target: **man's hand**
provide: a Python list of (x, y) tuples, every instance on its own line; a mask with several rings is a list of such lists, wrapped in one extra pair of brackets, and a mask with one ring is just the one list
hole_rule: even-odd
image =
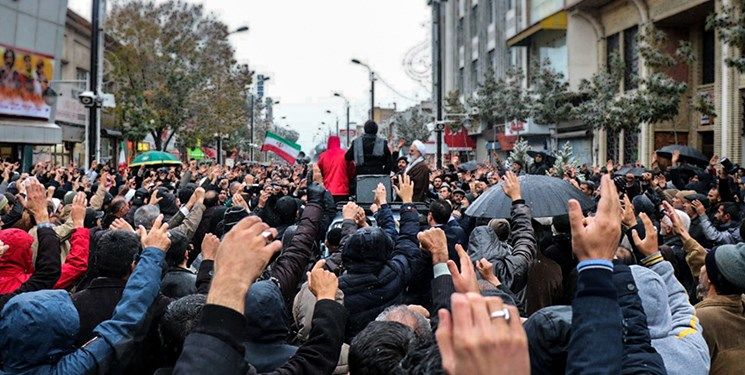
[(403, 203), (412, 203), (413, 199), (414, 184), (411, 179), (407, 174), (403, 174), (400, 182), (398, 187), (394, 187), (396, 194), (401, 198)]
[(267, 237), (272, 238), (277, 237), (277, 231), (261, 221), (257, 216), (250, 216), (243, 219), (226, 234), (218, 249), (215, 261), (215, 273), (207, 299), (207, 303), (225, 306), (243, 314), (245, 309), (245, 295), (252, 282), (258, 278), (274, 254), (281, 249), (282, 245), (280, 241), (267, 241)]
[(667, 216), (671, 221), (673, 228), (674, 233), (680, 236), (684, 241), (691, 238), (687, 228), (685, 228), (676, 210), (667, 201), (663, 201), (663, 208)]
[(671, 162), (672, 160), (672, 166), (676, 166), (679, 160), (680, 156), (680, 151), (678, 150), (674, 150), (672, 153)]
[(249, 210), (248, 204), (244, 199), (241, 193), (237, 193), (233, 195), (232, 200), (234, 206), (238, 206), (242, 207), (247, 210)]
[(204, 188), (202, 187), (197, 187), (194, 192), (193, 194), (195, 197), (195, 202), (199, 204), (203, 204), (204, 202), (206, 192)]
[(636, 229), (632, 229), (632, 238), (636, 246), (643, 255), (648, 256), (653, 254), (658, 251), (657, 233), (655, 228), (648, 216), (644, 213), (640, 213), (640, 218), (644, 224), (645, 232), (645, 238), (641, 240)]
[(691, 203), (694, 208), (696, 212), (699, 216), (704, 216), (706, 213), (706, 209), (702, 203), (699, 200), (695, 200)]
[(580, 261), (590, 259), (601, 259), (612, 260), (614, 256), (621, 234), (620, 206), (617, 190), (609, 174), (602, 176), (600, 191), (601, 191), (601, 198), (598, 204), (596, 216), (585, 218), (582, 212), (579, 202), (573, 199), (569, 201), (569, 214), (572, 237), (572, 247), (575, 254)]
[(148, 204), (150, 205), (157, 206), (159, 202), (163, 199), (162, 197), (158, 197), (158, 191), (156, 188), (151, 194), (150, 199)]
[(339, 283), (337, 276), (333, 273), (324, 269), (325, 264), (325, 260), (318, 260), (310, 272), (307, 272), (308, 285), (309, 289), (313, 294), (317, 300), (321, 300), (325, 299), (334, 301), (338, 288)]
[(379, 211), (380, 207), (377, 204), (373, 203), (370, 207), (370, 211), (374, 214), (375, 214)]
[[(505, 305), (499, 297), (484, 297), (477, 293), (454, 293), (451, 297), (452, 313), (443, 308), (438, 311), (440, 322), (436, 332), (437, 343), (442, 357), (442, 367), (448, 375), (505, 374), (516, 374), (525, 375), (530, 374), (530, 364), (527, 337), (516, 307)], [(491, 314), (501, 311), (506, 308), (509, 315), (509, 320), (502, 317), (491, 318)]]
[(606, 169), (607, 173), (611, 174), (612, 176), (614, 168), (614, 164), (613, 160), (609, 159), (606, 164)]
[(70, 213), (74, 228), (81, 228), (84, 226), (84, 222), (86, 209), (86, 196), (84, 192), (79, 192), (74, 196)]
[(353, 202), (347, 202), (349, 203), (345, 204), (342, 210), (342, 215), (344, 220), (350, 220), (355, 221), (355, 218), (359, 207)]
[(636, 225), (637, 221), (633, 206), (628, 197), (628, 195), (624, 195), (622, 209), (622, 222), (624, 226), (629, 227)]
[(111, 223), (110, 228), (117, 230), (124, 230), (134, 232), (133, 228), (127, 221), (122, 218), (117, 218)]
[(493, 264), (486, 259), (482, 258), (476, 262), (476, 267), (483, 279), (498, 288), (501, 284), (501, 282), (496, 275), (493, 268)]
[(258, 204), (257, 203), (258, 208), (264, 208), (271, 194), (267, 189), (263, 190), (262, 191), (259, 197)]
[(207, 233), (204, 237), (201, 245), (201, 249), (203, 260), (214, 260), (221, 242), (218, 237), (211, 233)]
[(468, 255), (460, 244), (456, 244), (455, 248), (458, 254), (461, 267), (459, 271), (454, 261), (450, 260), (447, 261), (447, 265), (452, 277), (456, 292), (462, 293), (471, 292), (479, 293), (480, 289), (479, 288), (474, 269), (474, 267)]
[(358, 208), (354, 219), (356, 223), (358, 228), (364, 228), (368, 226), (367, 221), (366, 222), (367, 217), (365, 212), (363, 208), (359, 207)]
[(160, 251), (166, 252), (170, 246), (171, 242), (168, 233), (168, 224), (163, 222), (163, 216), (161, 213), (156, 219), (152, 226), (151, 230), (148, 233), (143, 226), (139, 226), (139, 232), (143, 249), (150, 247), (158, 248)]
[(376, 188), (376, 189), (373, 190), (374, 194), (374, 202), (377, 206), (381, 206), (385, 204), (387, 204), (387, 192), (385, 186), (381, 183), (379, 183)]
[(431, 228), (418, 233), (417, 238), (421, 247), (432, 255), (432, 264), (445, 263), (448, 261), (447, 239), (443, 230), (439, 228)]
[(44, 223), (49, 221), (49, 217), (47, 209), (47, 203), (44, 186), (34, 179), (32, 179), (29, 183), (26, 189), (27, 193), (27, 199), (26, 208), (30, 211), (37, 223)]
[(9, 249), (9, 245), (7, 245), (2, 241), (0, 241), (0, 257)]
[(520, 185), (517, 177), (512, 171), (507, 171), (502, 178), (503, 183), (503, 188), (506, 195), (512, 199), (512, 201), (522, 199)]

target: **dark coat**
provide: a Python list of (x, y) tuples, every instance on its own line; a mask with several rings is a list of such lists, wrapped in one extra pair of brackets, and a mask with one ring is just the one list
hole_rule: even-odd
[[(222, 306), (208, 304), (203, 308), (200, 322), (186, 339), (182, 353), (174, 369), (174, 374), (233, 374), (238, 375), (257, 374), (256, 369), (244, 361), (245, 349), (242, 343), (248, 335), (245, 316), (236, 311)], [(343, 333), (347, 320), (347, 315), (343, 306), (332, 300), (321, 300), (316, 303), (309, 338), (285, 364), (269, 374), (331, 374), (335, 369), (341, 350)]]
[(197, 276), (192, 270), (179, 267), (169, 267), (163, 277), (161, 284), (161, 293), (167, 297), (177, 299), (192, 294), (196, 293), (196, 278)]
[[(385, 259), (380, 258), (378, 254), (358, 254), (366, 250), (351, 245), (351, 241), (347, 242), (342, 254), (344, 264), (347, 270), (339, 279), (339, 287), (344, 293), (344, 302), (350, 314), (350, 319), (346, 332), (346, 339), (350, 340), (380, 313), (387, 307), (401, 302), (403, 292), (411, 280), (412, 276), (418, 273), (425, 264), (418, 244), (417, 235), (419, 231), (418, 214), (416, 207), (410, 204), (406, 204), (401, 207), (400, 233), (395, 243), (394, 251)], [(370, 255), (377, 259), (369, 259)]]
[(411, 179), (414, 184), (414, 192), (412, 200), (415, 202), (424, 202), (426, 198), (429, 187), (430, 179), (430, 171), (429, 167), (426, 162), (422, 161), (416, 165), (411, 168), (407, 173)]
[(246, 299), (246, 306), (245, 313), (247, 321), (248, 339), (244, 344), (246, 361), (255, 367), (259, 373), (272, 371), (280, 367), (296, 353), (298, 347), (287, 344), (287, 339), (289, 335), (288, 318), (281, 291), (273, 281), (267, 280), (252, 284)]
[(561, 304), (564, 295), (563, 288), (561, 267), (554, 261), (547, 258), (539, 251), (535, 261), (529, 272), (526, 290), (526, 312), (529, 316), (539, 310), (545, 307)]

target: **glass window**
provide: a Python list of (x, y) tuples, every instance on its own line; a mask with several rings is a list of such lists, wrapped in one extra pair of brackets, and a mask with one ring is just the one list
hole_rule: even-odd
[(478, 29), (479, 31), (478, 24), (478, 5), (474, 5), (471, 9), (469, 24), (470, 22), (470, 34), (471, 38), (478, 36)]
[(566, 38), (564, 35), (553, 40), (538, 48), (538, 57), (539, 61), (549, 60), (552, 68), (558, 72), (563, 74), (565, 79), (568, 77), (568, 70), (567, 53)]
[(619, 33), (615, 34), (611, 35), (606, 38), (606, 63), (609, 68), (611, 59), (612, 54), (619, 54), (619, 41), (620, 43)]
[(713, 30), (705, 30), (703, 33), (701, 67), (702, 67), (701, 84), (707, 84), (714, 83), (715, 77), (715, 65), (714, 61), (715, 49), (715, 34)]
[(457, 83), (458, 89), (461, 94), (464, 92), (464, 70), (466, 70), (462, 67), (460, 67), (458, 72)]
[(637, 25), (623, 31), (623, 58), (625, 67), (624, 78), (624, 90), (628, 90), (637, 88), (637, 84), (634, 79), (638, 74), (639, 57), (636, 38), (638, 30)]
[[(89, 71), (81, 68), (76, 68), (76, 77), (75, 79), (79, 81), (87, 81), (89, 77)], [(78, 89), (81, 90), (86, 90), (88, 85), (84, 82), (80, 82), (78, 85)]]

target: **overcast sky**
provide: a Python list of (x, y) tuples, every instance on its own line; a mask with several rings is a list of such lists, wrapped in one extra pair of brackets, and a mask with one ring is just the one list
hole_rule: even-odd
[[(271, 76), (271, 80), (266, 83), (265, 94), (281, 101), (275, 109), (275, 120), (287, 115), (285, 122), (301, 133), (300, 142), (304, 150), (309, 150), (314, 134), (322, 121), (329, 125), (335, 124), (335, 117), (324, 113), (328, 109), (338, 114), (341, 127), (345, 124), (344, 101), (331, 95), (333, 91), (340, 91), (352, 101), (351, 119), (354, 123), (366, 120), (369, 107), (369, 83), (367, 71), (363, 67), (349, 63), (352, 57), (369, 63), (378, 74), (398, 91), (411, 99), (425, 100), (430, 92), (408, 77), (404, 71), (403, 60), (407, 51), (428, 38), (430, 27), (430, 11), (424, 0), (210, 0), (200, 2), (232, 28), (248, 24), (250, 32), (229, 36), (237, 51), (238, 61), (248, 63), (252, 70)], [(416, 103), (396, 94), (379, 82), (376, 86), (376, 105), (390, 107), (395, 102), (400, 110)], [(69, 7), (89, 18), (91, 0), (69, 0)]]

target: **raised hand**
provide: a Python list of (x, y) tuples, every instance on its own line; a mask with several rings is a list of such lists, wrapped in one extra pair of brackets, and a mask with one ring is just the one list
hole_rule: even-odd
[(494, 272), (493, 264), (486, 259), (482, 258), (476, 262), (476, 268), (480, 274), (482, 278), (496, 287), (499, 287), (501, 284), (501, 282)]
[(630, 227), (635, 225), (637, 221), (633, 206), (628, 197), (628, 195), (624, 195), (623, 199), (622, 212), (621, 210), (622, 216), (622, 222), (626, 227)]
[(385, 186), (381, 183), (379, 183), (376, 188), (376, 189), (373, 190), (374, 194), (374, 202), (377, 206), (381, 206), (385, 204), (387, 204), (387, 192)]
[(214, 260), (221, 242), (218, 237), (211, 233), (207, 233), (204, 237), (201, 245), (201, 249), (203, 260)]
[(134, 231), (133, 227), (127, 221), (122, 218), (117, 218), (110, 224), (110, 228), (117, 230), (121, 230)]
[(632, 238), (634, 243), (641, 253), (647, 256), (654, 254), (658, 251), (658, 239), (657, 232), (649, 217), (644, 213), (640, 213), (640, 218), (644, 225), (645, 231), (645, 238), (641, 240), (636, 229), (632, 229)]
[(503, 184), (504, 193), (514, 201), (517, 200), (522, 199), (521, 194), (521, 190), (519, 182), (517, 177), (512, 171), (507, 171), (502, 178)]
[(585, 218), (578, 200), (569, 200), (569, 214), (572, 236), (572, 247), (575, 254), (580, 261), (588, 259), (601, 259), (612, 260), (618, 245), (621, 233), (620, 228), (622, 222), (619, 214), (621, 210), (616, 187), (608, 173), (602, 177), (600, 190), (601, 196), (598, 206), (596, 216)]
[(355, 221), (356, 216), (359, 208), (356, 203), (352, 202), (349, 202), (343, 206), (342, 212), (342, 216), (344, 220), (351, 220)]
[[(517, 375), (530, 375), (530, 365), (527, 338), (516, 307), (505, 305), (499, 297), (484, 297), (476, 293), (454, 293), (451, 298), (452, 314), (445, 309), (438, 310), (440, 324), (435, 334), (442, 358), (442, 368), (450, 375), (502, 374)], [(493, 313), (502, 313), (506, 310), (510, 318), (500, 316), (492, 317)]]
[(232, 201), (235, 206), (239, 206), (245, 208), (243, 209), (249, 210), (248, 204), (244, 199), (241, 193), (237, 193), (233, 195), (232, 200)]
[(455, 247), (459, 257), (459, 261), (461, 266), (459, 271), (454, 261), (450, 260), (447, 261), (447, 265), (452, 277), (455, 289), (459, 293), (473, 292), (478, 293), (480, 289), (479, 288), (474, 269), (474, 266), (468, 255), (460, 244), (456, 244)]
[(26, 208), (30, 211), (37, 223), (42, 223), (50, 221), (47, 209), (47, 201), (44, 187), (35, 178), (30, 180), (26, 189), (27, 195)]
[(704, 216), (706, 213), (706, 209), (704, 205), (698, 200), (695, 200), (691, 203), (694, 208), (696, 212), (699, 216)]
[(446, 236), (443, 230), (439, 228), (431, 228), (418, 233), (417, 238), (422, 248), (423, 249), (432, 255), (432, 259), (433, 265), (440, 263), (446, 263), (448, 260), (448, 253)]
[(273, 238), (277, 236), (277, 231), (261, 221), (257, 216), (250, 216), (243, 219), (226, 234), (218, 249), (215, 261), (215, 273), (207, 299), (207, 303), (225, 306), (243, 314), (245, 309), (245, 295), (252, 282), (258, 278), (267, 265), (273, 254), (280, 250), (282, 245), (280, 241), (268, 241), (267, 238)]
[(9, 245), (7, 245), (2, 241), (0, 241), (0, 257), (9, 249)]
[(142, 246), (144, 248), (154, 247), (164, 252), (166, 252), (170, 246), (171, 242), (168, 233), (168, 223), (163, 223), (163, 216), (161, 213), (156, 219), (149, 232), (142, 226), (139, 226), (139, 230)]
[(309, 289), (318, 300), (326, 299), (331, 300), (335, 300), (336, 293), (338, 289), (339, 282), (337, 276), (333, 273), (324, 269), (325, 264), (325, 260), (319, 260), (314, 266), (311, 271), (307, 272), (308, 284)]
[(394, 187), (396, 194), (401, 198), (403, 203), (412, 203), (413, 197), (414, 184), (411, 179), (407, 174), (403, 174), (398, 187)]
[(162, 197), (158, 197), (158, 190), (156, 189), (154, 189), (150, 196), (149, 205), (157, 206), (159, 202), (163, 199)]
[(73, 199), (70, 215), (72, 220), (74, 228), (81, 228), (84, 226), (84, 222), (86, 207), (86, 195), (82, 192), (78, 192)]

